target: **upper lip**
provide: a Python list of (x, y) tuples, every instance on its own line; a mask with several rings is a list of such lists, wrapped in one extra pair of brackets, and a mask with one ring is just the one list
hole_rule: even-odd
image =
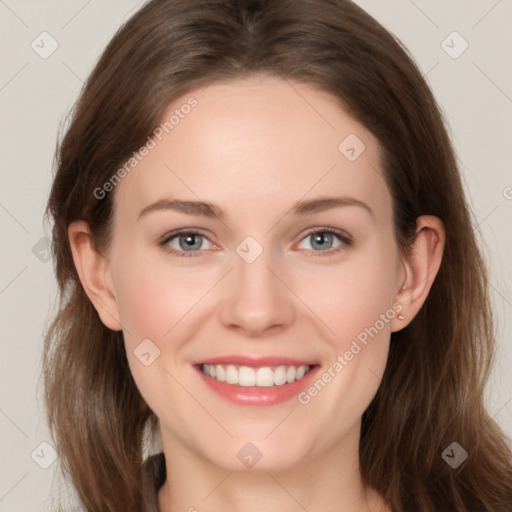
[(252, 367), (255, 368), (260, 367), (279, 366), (283, 365), (288, 366), (314, 366), (315, 362), (286, 357), (274, 356), (268, 356), (264, 357), (258, 356), (236, 355), (228, 355), (226, 356), (220, 356), (199, 361), (193, 364), (197, 365), (206, 364), (212, 365), (221, 364), (226, 365), (230, 364), (232, 365)]

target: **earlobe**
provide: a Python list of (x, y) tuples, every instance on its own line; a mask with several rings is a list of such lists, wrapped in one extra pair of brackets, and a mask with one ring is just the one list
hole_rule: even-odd
[(96, 250), (88, 224), (84, 221), (74, 221), (68, 228), (68, 236), (74, 262), (81, 283), (104, 325), (113, 330), (122, 330), (113, 283), (109, 278), (110, 274), (109, 264), (107, 258)]
[(405, 273), (405, 277), (396, 297), (396, 301), (403, 306), (401, 313), (405, 319), (394, 318), (391, 324), (392, 332), (400, 330), (411, 321), (421, 308), (425, 301), (440, 267), (442, 260), (445, 238), (445, 230), (442, 222), (438, 217), (424, 215), (417, 219), (416, 237), (412, 248), (402, 262)]

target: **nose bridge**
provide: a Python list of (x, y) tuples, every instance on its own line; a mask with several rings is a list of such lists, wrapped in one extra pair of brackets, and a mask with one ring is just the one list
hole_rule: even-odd
[(228, 296), (223, 306), (221, 316), (223, 323), (227, 326), (236, 326), (252, 336), (262, 333), (270, 328), (283, 327), (292, 322), (294, 316), (293, 305), (289, 291), (277, 277), (279, 265), (270, 248), (265, 248), (249, 236), (237, 248), (234, 258), (234, 270), (229, 285)]

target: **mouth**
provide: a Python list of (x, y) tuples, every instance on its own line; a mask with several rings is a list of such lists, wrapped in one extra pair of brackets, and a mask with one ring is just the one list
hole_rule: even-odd
[(295, 397), (312, 381), (320, 366), (319, 364), (291, 359), (279, 358), (254, 358), (233, 356), (204, 361), (194, 365), (200, 377), (209, 389), (232, 403), (239, 405), (272, 405), (280, 403)]
[(292, 365), (266, 366), (255, 368), (248, 366), (242, 366), (230, 364), (201, 364), (200, 368), (203, 374), (220, 382), (226, 382), (227, 384), (245, 387), (255, 386), (256, 387), (268, 387), (281, 386), (298, 381), (305, 377), (312, 369), (312, 365), (304, 365), (296, 366)]

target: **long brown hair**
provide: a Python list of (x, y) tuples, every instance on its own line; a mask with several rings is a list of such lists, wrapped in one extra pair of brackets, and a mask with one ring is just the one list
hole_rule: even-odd
[[(105, 328), (82, 288), (73, 263), (67, 235), (68, 224), (79, 218), (89, 222), (98, 251), (109, 245), (113, 192), (98, 200), (93, 190), (102, 187), (154, 130), (166, 106), (177, 96), (216, 80), (226, 80), (261, 73), (308, 84), (331, 94), (349, 113), (375, 135), (380, 144), (383, 172), (393, 198), (396, 240), (401, 251), (408, 251), (413, 240), (416, 218), (425, 213), (443, 220), (447, 237), (442, 265), (423, 308), (404, 330), (392, 334), (389, 358), (380, 388), (363, 416), (359, 462), (364, 483), (378, 490), (396, 512), (456, 511), (497, 511), (512, 510), (512, 459), (504, 434), (483, 408), (483, 394), (494, 354), (494, 331), (485, 266), (478, 248), (454, 153), (438, 106), (421, 73), (398, 40), (358, 6), (347, 0), (153, 0), (143, 6), (113, 37), (90, 76), (75, 107), (69, 128), (56, 150), (56, 174), (46, 211), (53, 221), (53, 244), (61, 307), (47, 334), (44, 358), (45, 393), (49, 422), (63, 466), (87, 511), (142, 511), (148, 504), (142, 489), (145, 441), (157, 432), (157, 419), (142, 398), (129, 371), (122, 334)], [(455, 470), (440, 455), (454, 441), (470, 454)]]

